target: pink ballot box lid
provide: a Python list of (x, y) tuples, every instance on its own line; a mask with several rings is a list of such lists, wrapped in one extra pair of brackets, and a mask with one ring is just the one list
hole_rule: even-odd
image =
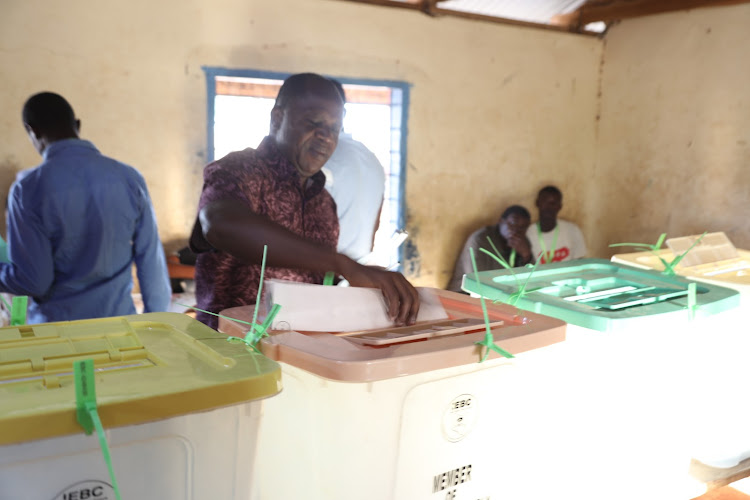
[[(423, 321), (408, 327), (379, 328), (372, 330), (329, 333), (299, 330), (287, 331), (273, 330), (259, 344), (261, 351), (271, 359), (289, 364), (332, 380), (359, 382), (381, 380), (446, 368), (477, 363), (482, 359), (486, 348), (476, 343), (485, 340), (486, 332), (480, 300), (458, 293), (436, 289), (421, 289), (419, 294), (432, 293), (448, 314), (446, 319)], [(565, 340), (566, 323), (557, 319), (521, 310), (505, 304), (495, 304), (487, 300), (486, 304), (493, 340), (498, 346), (514, 355), (560, 342)], [(219, 331), (243, 338), (249, 326), (220, 317)], [(248, 322), (252, 321), (254, 306), (243, 306), (223, 310), (222, 316)], [(502, 356), (492, 351), (487, 359), (495, 359)], [(264, 314), (261, 306), (259, 322)], [(282, 308), (296, 305), (281, 304)]]

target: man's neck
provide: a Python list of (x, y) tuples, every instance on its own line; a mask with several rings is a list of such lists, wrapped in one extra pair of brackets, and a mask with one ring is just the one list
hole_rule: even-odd
[(55, 135), (46, 135), (40, 143), (41, 147), (39, 153), (42, 154), (52, 145), (58, 142), (69, 139), (78, 139), (79, 137), (74, 134), (59, 134)]
[(540, 219), (539, 223), (541, 231), (543, 232), (547, 232), (551, 231), (557, 226), (557, 222), (556, 218), (552, 219)]

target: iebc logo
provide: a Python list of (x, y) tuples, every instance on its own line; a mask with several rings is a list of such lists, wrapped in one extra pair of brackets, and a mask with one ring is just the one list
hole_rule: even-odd
[(86, 480), (74, 484), (67, 487), (57, 494), (52, 500), (110, 500), (115, 498), (113, 489), (110, 484), (96, 480)]

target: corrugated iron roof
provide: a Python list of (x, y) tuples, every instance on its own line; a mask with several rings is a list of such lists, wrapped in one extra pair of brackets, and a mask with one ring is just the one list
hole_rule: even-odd
[(749, 3), (750, 0), (345, 0), (356, 2), (418, 10), (433, 16), (450, 15), (482, 20), (524, 25), (592, 35), (604, 32), (608, 25), (619, 20), (675, 11)]
[(542, 24), (549, 24), (553, 17), (568, 14), (579, 8), (587, 0), (445, 0), (438, 4), (440, 9), (477, 14), (481, 15)]

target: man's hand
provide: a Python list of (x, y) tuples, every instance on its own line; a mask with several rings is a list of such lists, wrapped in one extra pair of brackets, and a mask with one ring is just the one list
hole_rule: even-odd
[(516, 250), (517, 254), (521, 256), (523, 260), (521, 262), (526, 263), (531, 260), (531, 250), (529, 242), (525, 235), (521, 234), (513, 234), (508, 240), (508, 244), (511, 248)]
[(416, 290), (402, 274), (375, 267), (361, 265), (341, 255), (340, 272), (352, 286), (375, 288), (380, 289), (384, 297), (389, 316), (397, 326), (412, 325), (416, 320), (420, 304), (419, 296)]

